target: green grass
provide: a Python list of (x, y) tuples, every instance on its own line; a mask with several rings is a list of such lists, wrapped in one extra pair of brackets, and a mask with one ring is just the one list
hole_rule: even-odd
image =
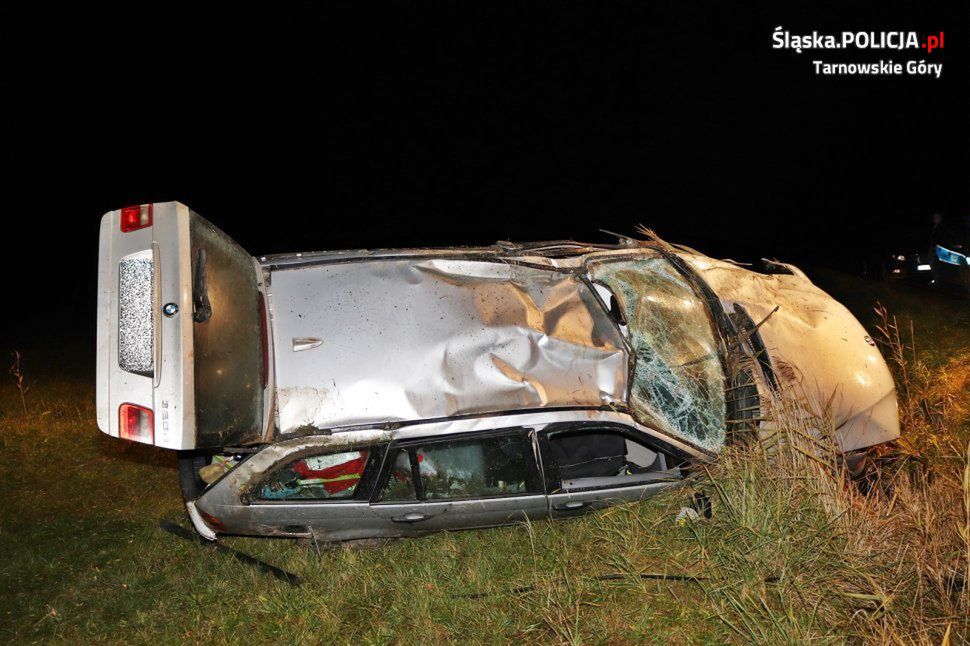
[[(229, 538), (224, 543), (300, 575), (305, 583), (296, 589), (228, 557), (158, 530), (161, 518), (185, 523), (172, 454), (115, 440), (100, 434), (94, 421), (94, 377), (83, 369), (60, 375), (40, 349), (26, 353), (23, 367), (30, 384), (25, 417), (12, 381), (0, 386), (0, 479), (5, 489), (0, 518), (0, 639), (6, 642), (299, 642), (378, 643), (463, 641), (484, 642), (660, 643), (872, 639), (895, 635), (938, 640), (952, 620), (923, 597), (897, 596), (927, 604), (925, 636), (902, 620), (887, 624), (879, 615), (892, 615), (876, 601), (895, 561), (882, 553), (916, 544), (902, 532), (880, 547), (834, 523), (817, 490), (798, 477), (779, 487), (773, 466), (750, 456), (734, 456), (701, 483), (715, 498), (715, 519), (678, 526), (673, 517), (689, 497), (686, 490), (568, 522), (544, 522), (490, 530), (440, 534), (368, 550), (339, 549), (318, 554), (307, 542)], [(953, 357), (970, 352), (966, 304), (934, 298), (929, 308), (918, 295), (888, 289), (877, 298), (902, 315), (902, 327), (911, 316), (934, 367), (945, 367)], [(819, 281), (866, 318), (874, 285), (831, 274)], [(641, 579), (642, 573), (688, 573), (706, 578), (698, 582)], [(951, 639), (967, 638), (966, 626), (956, 622)], [(623, 574), (620, 580), (597, 580), (610, 572)]]
[[(579, 520), (447, 534), (395, 542), (381, 549), (324, 551), (319, 557), (310, 544), (293, 541), (227, 538), (224, 543), (300, 575), (305, 584), (295, 589), (232, 559), (158, 530), (159, 519), (184, 522), (172, 454), (115, 440), (96, 431), (91, 383), (46, 381), (27, 394), (29, 416), (24, 419), (14, 387), (3, 388), (0, 446), (5, 457), (0, 472), (7, 493), (0, 519), (0, 638), (4, 641), (173, 641), (184, 638), (218, 642), (253, 641), (413, 642), (470, 639), (485, 641), (526, 640), (610, 641), (723, 640), (729, 631), (711, 618), (697, 585), (681, 582), (595, 581), (598, 574), (635, 570), (664, 571), (667, 554), (650, 535), (671, 530), (679, 499), (650, 502)], [(535, 592), (511, 593), (522, 586), (536, 586)]]

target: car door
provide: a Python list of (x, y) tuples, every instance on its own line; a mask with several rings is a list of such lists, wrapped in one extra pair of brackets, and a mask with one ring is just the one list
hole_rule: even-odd
[(621, 502), (641, 500), (652, 496), (682, 480), (682, 467), (686, 457), (671, 447), (636, 429), (616, 424), (580, 423), (566, 423), (546, 426), (538, 435), (551, 515), (556, 518), (573, 516)]
[(395, 535), (418, 535), (434, 531), (486, 527), (507, 524), (525, 519), (536, 520), (547, 516), (548, 510), (542, 479), (537, 462), (537, 448), (533, 429), (509, 428), (492, 432), (438, 436), (391, 444), (384, 461), (384, 468), (372, 495), (371, 508)]

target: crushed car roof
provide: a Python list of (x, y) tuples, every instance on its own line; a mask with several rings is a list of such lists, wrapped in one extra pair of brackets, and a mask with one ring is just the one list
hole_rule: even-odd
[(630, 357), (622, 336), (591, 286), (575, 273), (508, 262), (496, 257), (480, 259), (480, 250), (425, 250), (419, 254), (398, 251), (374, 256), (324, 253), (260, 260), (273, 268), (269, 288), (275, 350), (279, 427), (284, 434), (305, 429), (442, 418), (460, 415), (546, 408), (602, 407), (625, 402)]

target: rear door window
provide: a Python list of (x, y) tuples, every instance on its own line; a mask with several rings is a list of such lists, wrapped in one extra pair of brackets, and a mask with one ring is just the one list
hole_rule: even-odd
[(366, 467), (370, 451), (366, 448), (358, 450), (324, 453), (304, 457), (293, 461), (272, 473), (259, 488), (259, 498), (263, 500), (340, 500), (353, 499)]
[(460, 438), (411, 443), (396, 449), (388, 457), (389, 473), (377, 499), (381, 502), (456, 500), (472, 498), (489, 498), (541, 493), (541, 484), (530, 439), (526, 429), (482, 437)]

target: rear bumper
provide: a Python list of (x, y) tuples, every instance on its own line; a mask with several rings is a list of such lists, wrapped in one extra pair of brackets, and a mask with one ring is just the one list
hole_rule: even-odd
[(191, 521), (196, 531), (204, 538), (210, 541), (216, 541), (217, 537), (215, 532), (205, 524), (196, 506), (194, 501), (186, 502), (186, 508)]

